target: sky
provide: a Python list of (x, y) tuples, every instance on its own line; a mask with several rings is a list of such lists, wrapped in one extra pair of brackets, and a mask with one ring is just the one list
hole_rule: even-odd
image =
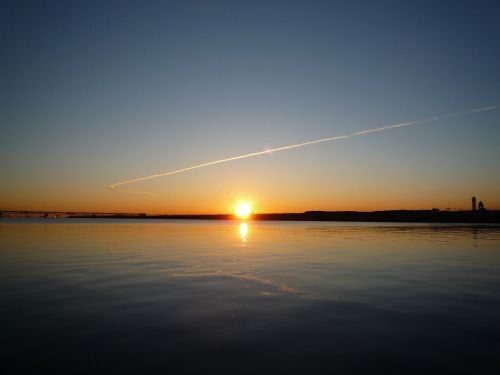
[(197, 1), (2, 1), (0, 13), (0, 209), (164, 213), (227, 213), (240, 199), (252, 202), (255, 212), (298, 212), (309, 210), (446, 209), (468, 209), (473, 194), (489, 208), (500, 209), (500, 110), (467, 114), (438, 121), (244, 159), (123, 186), (123, 189), (146, 191), (156, 195), (134, 194), (109, 190), (109, 186), (117, 182), (253, 152), (399, 123), (500, 104), (500, 2), (490, 1)]

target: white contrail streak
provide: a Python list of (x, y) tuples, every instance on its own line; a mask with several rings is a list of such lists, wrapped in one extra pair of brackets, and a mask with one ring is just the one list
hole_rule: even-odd
[(150, 175), (127, 180), (115, 183), (109, 186), (109, 189), (116, 191), (140, 194), (154, 195), (153, 193), (129, 190), (123, 190), (119, 188), (121, 186), (176, 174), (227, 162), (253, 157), (281, 151), (289, 150), (319, 143), (345, 139), (377, 132), (381, 132), (386, 130), (427, 123), (472, 113), (499, 109), (500, 105), (495, 105), (484, 107), (443, 115), (417, 120), (389, 125), (377, 128), (364, 130), (345, 135), (335, 136), (294, 144), (246, 154), (204, 163), (175, 170)]

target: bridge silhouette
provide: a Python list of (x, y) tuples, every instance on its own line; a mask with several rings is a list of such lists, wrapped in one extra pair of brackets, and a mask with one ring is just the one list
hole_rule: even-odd
[(33, 210), (0, 210), (0, 217), (36, 217), (53, 218), (55, 217), (60, 218), (77, 216), (84, 217), (100, 217), (111, 216), (138, 217), (145, 216), (145, 213), (129, 213), (107, 212), (99, 212), (77, 211), (55, 211)]

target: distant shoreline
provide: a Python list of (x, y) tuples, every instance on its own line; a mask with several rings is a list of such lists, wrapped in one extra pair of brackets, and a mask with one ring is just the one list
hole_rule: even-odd
[[(307, 211), (303, 213), (271, 213), (253, 214), (250, 219), (256, 221), (334, 221), (343, 222), (347, 221), (356, 222), (407, 222), (430, 223), (500, 223), (500, 211), (492, 211), (488, 210), (480, 211), (449, 211), (427, 210), (393, 210), (389, 211), (358, 212), (356, 211)], [(85, 215), (73, 215), (68, 218), (88, 218), (149, 219), (203, 220), (240, 220), (231, 214), (164, 215), (126, 214), (101, 215), (97, 214)]]

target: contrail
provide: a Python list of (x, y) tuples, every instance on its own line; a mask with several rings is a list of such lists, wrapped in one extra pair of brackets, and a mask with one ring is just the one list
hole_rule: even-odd
[(311, 145), (319, 143), (345, 139), (392, 129), (427, 123), (472, 113), (494, 110), (500, 108), (500, 105), (493, 105), (454, 113), (437, 116), (424, 119), (393, 124), (381, 127), (354, 132), (349, 134), (329, 137), (275, 148), (246, 154), (208, 162), (171, 171), (164, 172), (141, 177), (131, 179), (115, 183), (109, 186), (110, 190), (139, 194), (156, 195), (148, 192), (128, 190), (123, 190), (119, 188), (121, 186), (172, 175), (227, 162), (253, 157), (267, 154), (275, 152), (284, 151)]

